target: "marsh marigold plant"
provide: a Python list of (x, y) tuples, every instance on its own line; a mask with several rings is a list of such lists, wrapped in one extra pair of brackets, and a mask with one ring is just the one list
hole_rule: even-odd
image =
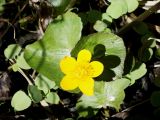
[(78, 86), (80, 90), (81, 90), (83, 94), (90, 96), (92, 96), (94, 93), (94, 79), (92, 78), (98, 77), (103, 71), (104, 67), (102, 63), (98, 61), (94, 61), (90, 62), (92, 57), (91, 52), (85, 49), (83, 49), (78, 53), (77, 60), (74, 58), (69, 56), (65, 56), (60, 62), (60, 66), (61, 70), (65, 75), (62, 79), (60, 85), (63, 90), (73, 90), (77, 88)]

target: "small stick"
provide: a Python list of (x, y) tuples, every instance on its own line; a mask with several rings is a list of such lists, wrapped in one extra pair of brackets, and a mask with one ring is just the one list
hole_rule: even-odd
[(117, 35), (121, 35), (120, 36), (126, 33), (130, 28), (136, 24), (136, 22), (140, 22), (144, 20), (152, 14), (156, 12), (156, 11), (160, 9), (160, 0), (158, 3), (153, 6), (149, 9), (147, 10), (143, 13), (136, 18), (138, 19), (136, 19), (132, 22), (131, 23), (126, 25), (120, 29), (117, 33)]

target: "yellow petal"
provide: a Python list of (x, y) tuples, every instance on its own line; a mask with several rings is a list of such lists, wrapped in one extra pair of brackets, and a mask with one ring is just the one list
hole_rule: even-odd
[(103, 72), (104, 68), (103, 64), (101, 62), (97, 61), (94, 61), (90, 63), (90, 64), (92, 68), (91, 73), (90, 72), (91, 77), (97, 77), (98, 76)]
[(79, 62), (83, 61), (84, 62), (90, 62), (91, 58), (91, 52), (88, 50), (84, 49), (82, 50), (78, 53), (77, 60)]
[(66, 77), (65, 75), (60, 83), (61, 88), (65, 90), (73, 90), (78, 87), (78, 81), (75, 77), (70, 75), (66, 75)]
[(84, 94), (88, 96), (92, 96), (94, 93), (94, 80), (92, 78), (88, 78), (86, 79), (82, 81), (83, 80), (79, 81), (79, 88), (82, 92)]
[(68, 74), (74, 70), (76, 65), (76, 61), (73, 57), (65, 56), (60, 62), (60, 66), (61, 70), (63, 73)]

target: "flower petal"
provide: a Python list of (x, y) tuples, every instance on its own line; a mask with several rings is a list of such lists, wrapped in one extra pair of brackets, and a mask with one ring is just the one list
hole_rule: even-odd
[(73, 57), (65, 56), (60, 62), (60, 67), (62, 72), (66, 74), (70, 73), (71, 72), (75, 69), (76, 65), (76, 61)]
[(90, 62), (91, 58), (91, 52), (88, 50), (84, 49), (82, 50), (78, 53), (77, 60), (79, 62), (83, 61), (84, 62)]
[(65, 75), (60, 83), (61, 88), (65, 90), (73, 90), (78, 87), (78, 83), (79, 79), (78, 81), (74, 76), (68, 75), (66, 75), (66, 77)]
[(82, 92), (84, 94), (88, 96), (92, 96), (94, 93), (94, 80), (92, 78), (88, 78), (86, 79), (82, 81), (83, 80), (79, 81), (79, 88)]
[(90, 64), (92, 68), (92, 72), (91, 70), (92, 74), (91, 72), (91, 77), (97, 77), (98, 76), (103, 72), (104, 68), (103, 64), (101, 62), (97, 61), (94, 61), (90, 63)]

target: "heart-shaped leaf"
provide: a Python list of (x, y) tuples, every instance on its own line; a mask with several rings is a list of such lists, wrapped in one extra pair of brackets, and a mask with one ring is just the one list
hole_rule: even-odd
[(71, 12), (68, 12), (61, 16), (60, 16), (49, 25), (46, 31), (43, 39), (36, 42), (32, 44), (27, 46), (25, 50), (24, 56), (26, 60), (31, 67), (35, 69), (43, 75), (47, 77), (51, 80), (54, 80), (58, 86), (63, 74), (60, 69), (59, 64), (59, 62), (64, 56), (69, 55), (70, 55), (70, 52), (80, 38), (81, 34), (82, 24), (80, 18), (75, 14)]
[(92, 34), (88, 36), (85, 37), (77, 43), (75, 47), (72, 51), (72, 56), (74, 56), (76, 57), (79, 51), (83, 49), (88, 49), (93, 55), (93, 59), (97, 59), (101, 61), (104, 65), (105, 69), (104, 72), (105, 73), (101, 75), (103, 76), (107, 76), (106, 79), (103, 78), (104, 81), (108, 81), (109, 80), (105, 80), (110, 78), (110, 81), (114, 77), (120, 78), (122, 76), (124, 65), (124, 60), (126, 56), (126, 52), (124, 44), (122, 39), (116, 35), (108, 32), (100, 32), (98, 33)]
[(13, 106), (16, 111), (21, 111), (28, 108), (31, 104), (31, 100), (26, 94), (26, 93), (20, 90), (16, 92), (13, 97), (11, 101), (12, 108)]
[(5, 49), (4, 54), (7, 59), (11, 59), (14, 58), (19, 55), (20, 52), (22, 48), (17, 44), (12, 44), (10, 45)]
[(43, 98), (41, 91), (35, 86), (33, 85), (29, 85), (28, 88), (28, 92), (33, 101), (36, 103), (40, 102)]
[(57, 93), (53, 92), (49, 92), (46, 97), (45, 100), (46, 101), (51, 104), (58, 104), (60, 100), (59, 95), (58, 97)]
[(39, 89), (43, 91), (44, 93), (48, 93), (50, 89), (56, 89), (57, 88), (54, 81), (49, 80), (48, 78), (40, 74), (35, 78), (35, 84), (38, 88)]

